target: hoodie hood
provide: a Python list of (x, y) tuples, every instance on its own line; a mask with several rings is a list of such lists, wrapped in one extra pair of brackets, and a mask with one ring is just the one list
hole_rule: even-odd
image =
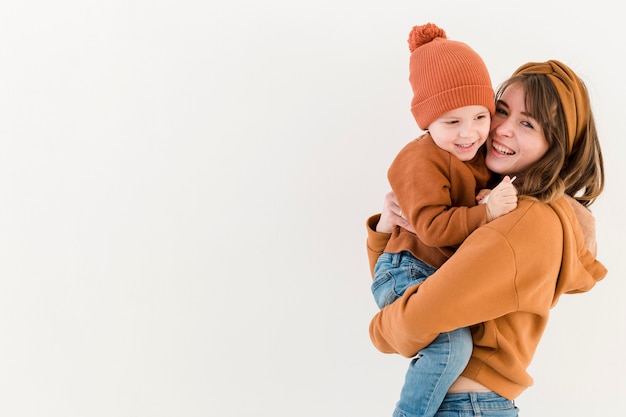
[(603, 279), (607, 273), (606, 267), (595, 258), (595, 233), (588, 232), (595, 227), (593, 215), (585, 208), (573, 199), (569, 198), (561, 198), (550, 204), (562, 223), (563, 231), (563, 250), (562, 263), (552, 304), (554, 306), (562, 294), (573, 294), (587, 292), (599, 281)]

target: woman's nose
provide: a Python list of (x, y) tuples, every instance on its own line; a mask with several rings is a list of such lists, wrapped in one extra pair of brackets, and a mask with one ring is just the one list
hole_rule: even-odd
[(507, 120), (503, 120), (505, 121), (501, 121), (498, 125), (496, 125), (494, 130), (498, 135), (505, 136), (510, 136), (512, 131), (510, 122)]

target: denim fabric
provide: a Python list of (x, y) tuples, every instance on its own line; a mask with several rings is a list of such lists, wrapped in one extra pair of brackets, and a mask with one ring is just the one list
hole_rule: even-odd
[(379, 256), (374, 272), (374, 279), (371, 287), (374, 298), (379, 308), (381, 308), (391, 303), (404, 294), (406, 289), (423, 281), (435, 272), (435, 268), (414, 257), (410, 252), (405, 251), (400, 253), (384, 253)]
[(465, 392), (461, 393), (455, 393), (447, 394), (438, 411), (434, 417), (518, 417), (519, 410), (515, 405), (514, 401), (506, 399), (493, 392)]
[(430, 344), (419, 352), (418, 356), (412, 360), (407, 371), (399, 400), (393, 413), (393, 417), (428, 417), (435, 416), (449, 388), (465, 368), (472, 353), (473, 345), (471, 334), (468, 328), (461, 328), (451, 332), (442, 333)]
[[(469, 329), (462, 328), (451, 332), (441, 334), (430, 344), (419, 352), (418, 356), (412, 360), (406, 374), (400, 397), (393, 414), (394, 417), (434, 417), (450, 386), (458, 377), (465, 368), (472, 352), (473, 343)], [(380, 256), (376, 265), (372, 291), (377, 304), (382, 308), (402, 296), (407, 288), (423, 281), (437, 270), (406, 252), (396, 254), (384, 253)]]

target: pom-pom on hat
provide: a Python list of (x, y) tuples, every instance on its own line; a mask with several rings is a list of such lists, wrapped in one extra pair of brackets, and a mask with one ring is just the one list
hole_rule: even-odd
[(486, 65), (478, 54), (465, 43), (449, 40), (444, 30), (431, 23), (420, 26), (414, 26), (409, 35), (408, 42), (411, 53), (409, 66), (410, 70), (409, 80), (414, 94), (411, 105), (411, 111), (420, 129), (426, 130), (433, 121), (442, 115), (456, 108), (473, 105), (481, 105), (486, 107), (493, 116), (495, 110), (494, 101), (494, 92)]

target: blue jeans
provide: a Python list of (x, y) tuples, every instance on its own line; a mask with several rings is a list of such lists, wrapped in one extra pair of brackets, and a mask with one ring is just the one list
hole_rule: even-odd
[[(435, 416), (450, 386), (466, 367), (473, 349), (473, 342), (468, 328), (461, 328), (450, 332), (442, 333), (430, 344), (419, 352), (416, 358), (412, 360), (406, 374), (400, 397), (393, 415), (395, 417), (430, 417)], [(372, 293), (380, 309), (403, 295), (407, 288), (423, 281), (437, 270), (414, 257), (409, 251), (395, 254), (383, 253), (378, 259), (372, 284)]]
[(514, 401), (506, 399), (493, 392), (464, 392), (460, 393), (451, 393), (446, 395), (435, 417), (518, 417), (518, 409), (515, 405)]

